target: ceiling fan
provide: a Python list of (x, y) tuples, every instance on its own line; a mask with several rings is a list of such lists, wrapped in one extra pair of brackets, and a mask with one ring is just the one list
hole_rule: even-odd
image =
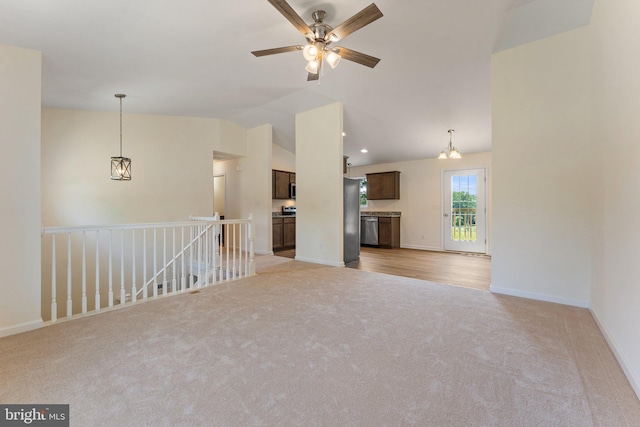
[(257, 57), (302, 50), (303, 55), (308, 62), (305, 68), (308, 72), (308, 81), (318, 80), (324, 58), (333, 69), (337, 66), (341, 58), (374, 68), (381, 59), (339, 46), (331, 47), (329, 45), (341, 40), (350, 34), (384, 16), (375, 4), (371, 4), (335, 28), (324, 23), (325, 11), (317, 10), (312, 15), (314, 22), (308, 25), (304, 21), (285, 0), (268, 0), (285, 18), (291, 22), (302, 35), (306, 38), (307, 44), (254, 51), (250, 53)]

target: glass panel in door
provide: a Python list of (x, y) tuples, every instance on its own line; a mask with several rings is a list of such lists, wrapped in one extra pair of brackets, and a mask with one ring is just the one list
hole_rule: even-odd
[(486, 230), (485, 173), (484, 169), (472, 169), (474, 170), (444, 171), (443, 192), (444, 196), (443, 223), (444, 245), (445, 250), (482, 253), (486, 253)]

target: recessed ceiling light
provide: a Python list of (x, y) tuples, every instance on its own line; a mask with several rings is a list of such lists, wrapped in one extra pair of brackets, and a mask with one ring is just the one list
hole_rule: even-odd
[(368, 150), (367, 149), (363, 149), (362, 148), (361, 153), (368, 153)]
[(346, 134), (345, 132), (342, 132), (342, 135), (343, 137), (347, 135)]

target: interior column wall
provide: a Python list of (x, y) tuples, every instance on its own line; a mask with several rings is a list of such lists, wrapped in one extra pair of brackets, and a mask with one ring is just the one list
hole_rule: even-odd
[(335, 103), (296, 115), (296, 259), (306, 261), (337, 266), (344, 266), (343, 229), (343, 103)]
[(634, 224), (637, 213), (640, 209), (640, 191), (638, 187), (640, 180), (640, 102), (640, 79), (638, 73), (640, 62), (638, 55), (627, 53), (640, 51), (640, 32), (638, 28), (637, 18), (640, 14), (640, 3), (635, 0), (596, 0), (592, 23), (594, 38), (592, 61), (594, 80), (594, 112), (593, 121), (598, 169), (597, 181), (601, 184), (596, 201), (598, 205), (596, 227), (596, 276), (591, 303), (592, 311), (638, 395), (640, 397), (640, 335), (637, 330), (640, 323), (640, 266), (638, 262), (640, 231)]
[(36, 328), (42, 326), (40, 289), (41, 271), (41, 225), (40, 140), (41, 118), (41, 52), (0, 45), (0, 156), (3, 160), (3, 178), (0, 182), (0, 236), (0, 269), (2, 276), (0, 283), (0, 337)]
[(590, 28), (584, 27), (492, 55), (493, 180), (492, 291), (585, 307), (589, 305), (593, 261), (592, 244), (594, 216), (591, 122)]
[(240, 192), (242, 196), (241, 217), (246, 218), (252, 213), (254, 228), (254, 252), (260, 254), (267, 254), (272, 252), (271, 219), (271, 200), (272, 192), (271, 185), (272, 175), (271, 171), (272, 159), (272, 125), (263, 125), (247, 131), (247, 156), (239, 160), (241, 183)]

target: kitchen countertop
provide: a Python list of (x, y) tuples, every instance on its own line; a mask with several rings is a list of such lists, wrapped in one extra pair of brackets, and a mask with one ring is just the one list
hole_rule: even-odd
[[(359, 216), (364, 216), (387, 217), (400, 217), (402, 212), (388, 211), (361, 211)], [(294, 214), (283, 214), (279, 212), (272, 212), (272, 218), (294, 218), (297, 216)]]
[(366, 216), (385, 217), (399, 217), (401, 216), (401, 212), (386, 211), (361, 211), (360, 214), (362, 216)]

